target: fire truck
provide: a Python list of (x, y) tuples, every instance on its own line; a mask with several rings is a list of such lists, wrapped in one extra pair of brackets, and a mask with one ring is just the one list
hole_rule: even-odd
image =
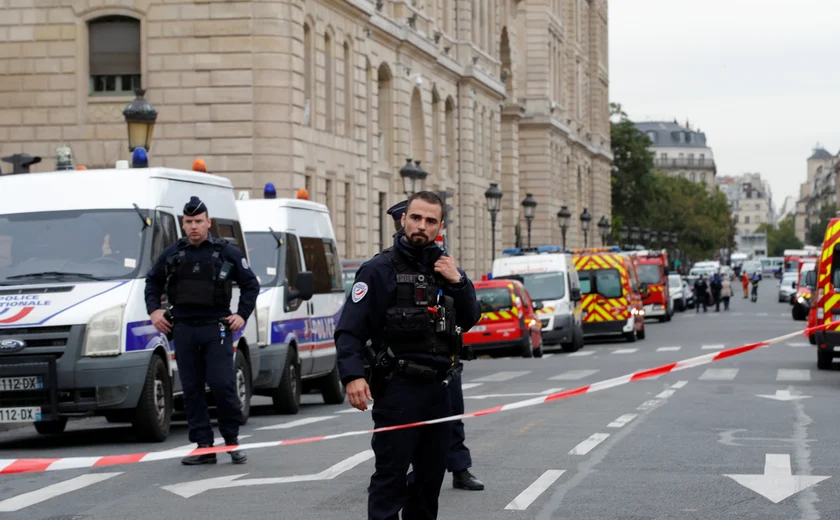
[(638, 271), (640, 283), (645, 284), (648, 289), (648, 294), (643, 302), (646, 317), (657, 317), (660, 322), (670, 321), (674, 311), (669, 289), (668, 276), (668, 268), (669, 264), (667, 250), (651, 250), (635, 251), (638, 262)]

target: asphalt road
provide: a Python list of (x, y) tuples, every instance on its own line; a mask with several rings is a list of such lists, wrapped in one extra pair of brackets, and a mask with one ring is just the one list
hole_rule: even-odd
[[(469, 419), (466, 423), (468, 445), (472, 451), (475, 474), (487, 484), (484, 492), (454, 490), (447, 475), (441, 495), (441, 519), (599, 519), (610, 520), (759, 518), (766, 520), (840, 518), (838, 433), (837, 401), (840, 396), (840, 373), (817, 371), (814, 348), (801, 338), (710, 364), (556, 402)], [(68, 470), (0, 477), (0, 510), (3, 519), (154, 519), (265, 518), (343, 520), (366, 517), (366, 491), (373, 466), (369, 435), (305, 444), (249, 450), (248, 464), (234, 467), (224, 453), (215, 466), (184, 467), (175, 459), (83, 470)], [(729, 313), (681, 313), (669, 323), (648, 322), (647, 339), (633, 344), (598, 342), (573, 355), (556, 352), (541, 359), (486, 359), (468, 363), (464, 377), (467, 411), (483, 409), (582, 385), (803, 329), (803, 322), (792, 322), (789, 305), (776, 302), (776, 281), (764, 281), (758, 304), (736, 298)], [(0, 458), (93, 456), (166, 450), (187, 445), (185, 424), (177, 423), (169, 440), (162, 444), (137, 444), (127, 429), (92, 418), (75, 422), (62, 437), (41, 437), (30, 427), (0, 433)], [(254, 415), (242, 431), (242, 443), (325, 435), (371, 428), (370, 414), (321, 404), (318, 396), (308, 395), (298, 416), (279, 416), (255, 399)]]

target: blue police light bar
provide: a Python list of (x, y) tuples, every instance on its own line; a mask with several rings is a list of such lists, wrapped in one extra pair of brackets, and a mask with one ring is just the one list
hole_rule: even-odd
[(564, 251), (562, 246), (556, 245), (545, 245), (547, 246), (542, 246), (527, 248), (512, 248), (503, 250), (502, 255), (505, 256), (515, 256), (535, 253), (540, 254), (563, 253)]
[(264, 191), (264, 198), (267, 199), (275, 199), (276, 197), (276, 189), (272, 182), (271, 184), (271, 182), (265, 184)]
[(144, 168), (148, 167), (148, 160), (147, 151), (142, 147), (138, 147), (133, 151), (132, 158), (132, 168)]

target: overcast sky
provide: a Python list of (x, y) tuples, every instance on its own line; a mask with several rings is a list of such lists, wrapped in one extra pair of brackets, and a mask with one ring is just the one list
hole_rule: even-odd
[(818, 141), (834, 155), (840, 148), (840, 0), (609, 0), (610, 64), (610, 101), (620, 103), (633, 121), (677, 119), (683, 125), (687, 118), (693, 127), (702, 129), (715, 156), (718, 176), (757, 172), (770, 181), (777, 212), (788, 195), (798, 196), (799, 184), (806, 179), (806, 161)]

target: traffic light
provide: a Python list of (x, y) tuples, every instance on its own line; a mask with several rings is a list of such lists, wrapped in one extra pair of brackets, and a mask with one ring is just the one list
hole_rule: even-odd
[(445, 191), (436, 191), (438, 195), (444, 203), (444, 219), (446, 226), (454, 225), (455, 221), (455, 211), (454, 207), (450, 203), (450, 199), (453, 199), (453, 194)]

